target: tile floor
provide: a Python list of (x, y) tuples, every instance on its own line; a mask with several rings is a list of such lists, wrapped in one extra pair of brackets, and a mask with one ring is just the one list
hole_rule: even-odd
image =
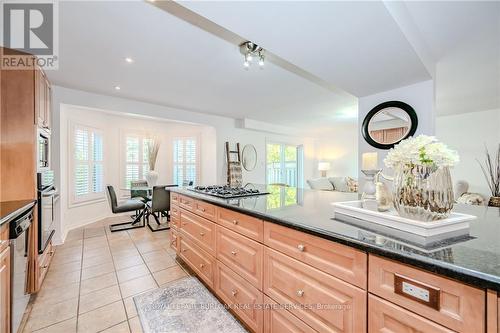
[(175, 252), (169, 248), (169, 230), (153, 233), (147, 228), (111, 233), (108, 228), (109, 224), (128, 220), (120, 216), (103, 220), (69, 232), (64, 244), (57, 247), (53, 260), (41, 289), (36, 297), (32, 297), (25, 316), (24, 332), (49, 333), (91, 333), (95, 332), (118, 333), (136, 333), (142, 331), (132, 297), (138, 294), (154, 289), (188, 274), (175, 260)]

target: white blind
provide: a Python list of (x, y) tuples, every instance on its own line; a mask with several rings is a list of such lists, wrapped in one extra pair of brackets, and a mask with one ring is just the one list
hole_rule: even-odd
[(137, 135), (126, 135), (125, 140), (125, 162), (124, 185), (126, 188), (130, 188), (130, 181), (144, 180), (149, 170), (148, 155), (148, 141), (150, 139)]
[(77, 202), (90, 200), (103, 197), (104, 192), (104, 169), (103, 164), (104, 158), (103, 139), (103, 135), (101, 131), (90, 127), (75, 125), (73, 132), (73, 175), (72, 179), (73, 189), (73, 201)]
[(173, 159), (174, 163), (173, 168), (173, 179), (175, 184), (182, 186), (184, 182), (192, 181), (196, 184), (199, 180), (199, 159), (196, 138), (178, 138), (173, 140), (173, 152), (174, 154)]

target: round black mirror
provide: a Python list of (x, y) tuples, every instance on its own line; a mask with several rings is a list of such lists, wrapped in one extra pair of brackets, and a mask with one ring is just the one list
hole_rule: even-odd
[(381, 149), (389, 149), (401, 141), (413, 135), (417, 129), (418, 119), (415, 110), (409, 105), (400, 101), (389, 101), (380, 104), (373, 108), (367, 115), (363, 121), (362, 126), (362, 134), (365, 140), (372, 146)]

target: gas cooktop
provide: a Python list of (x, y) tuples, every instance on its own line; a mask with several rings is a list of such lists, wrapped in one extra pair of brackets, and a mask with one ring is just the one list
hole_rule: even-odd
[(243, 197), (269, 194), (269, 192), (262, 192), (256, 189), (240, 187), (231, 187), (227, 185), (213, 185), (209, 186), (197, 186), (189, 190), (199, 193), (213, 196), (221, 198), (227, 198), (227, 199)]

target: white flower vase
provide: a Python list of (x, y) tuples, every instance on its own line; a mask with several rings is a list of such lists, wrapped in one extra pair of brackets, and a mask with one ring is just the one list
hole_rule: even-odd
[(148, 172), (146, 176), (146, 179), (149, 187), (152, 187), (156, 185), (158, 180), (159, 175), (157, 171), (152, 170)]

